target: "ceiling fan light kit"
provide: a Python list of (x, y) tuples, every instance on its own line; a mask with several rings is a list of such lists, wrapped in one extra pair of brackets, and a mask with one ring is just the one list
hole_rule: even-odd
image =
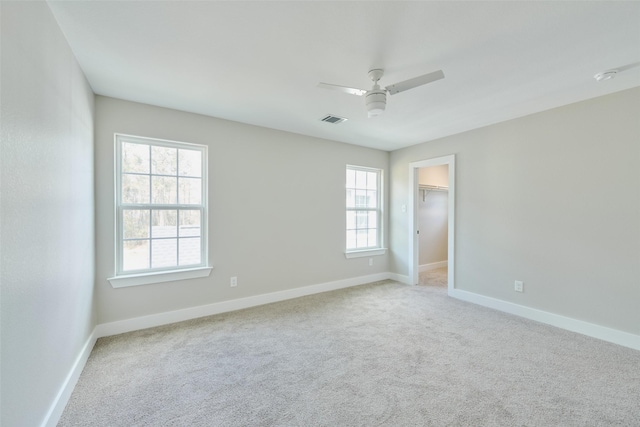
[(373, 88), (369, 91), (367, 91), (365, 101), (368, 117), (369, 118), (375, 117), (380, 115), (384, 112), (386, 105), (386, 89), (380, 89), (378, 82), (385, 72), (380, 69), (374, 69), (369, 71), (368, 75), (374, 84)]
[(381, 115), (384, 111), (386, 106), (386, 92), (380, 89), (369, 91), (366, 95), (366, 107), (369, 118), (374, 117)]
[(384, 70), (380, 69), (371, 69), (368, 74), (374, 84), (371, 90), (366, 90), (324, 83), (320, 83), (316, 86), (326, 89), (335, 90), (354, 95), (361, 96), (366, 95), (365, 102), (368, 117), (371, 118), (381, 115), (386, 109), (386, 97), (387, 93), (392, 95), (404, 91), (444, 78), (444, 73), (440, 70), (420, 76), (382, 88), (377, 84), (384, 74)]

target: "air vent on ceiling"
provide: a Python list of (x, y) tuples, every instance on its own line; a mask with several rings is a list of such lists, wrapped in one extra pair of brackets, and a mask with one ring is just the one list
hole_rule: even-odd
[(321, 119), (321, 121), (322, 121), (334, 124), (337, 124), (345, 121), (348, 120), (348, 119), (336, 116), (328, 115)]

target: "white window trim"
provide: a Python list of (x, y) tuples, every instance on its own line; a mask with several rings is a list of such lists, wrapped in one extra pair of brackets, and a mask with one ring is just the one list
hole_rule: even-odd
[(109, 281), (113, 288), (117, 288), (134, 286), (175, 281), (206, 277), (209, 276), (213, 267), (201, 267), (199, 268), (195, 268), (178, 270), (164, 271), (156, 271), (142, 274), (122, 275), (106, 279)]
[[(387, 248), (384, 247), (384, 242), (383, 238), (384, 234), (384, 213), (383, 204), (384, 170), (379, 168), (366, 167), (347, 164), (345, 170), (350, 169), (359, 170), (369, 172), (375, 172), (379, 174), (379, 178), (377, 196), (377, 204), (378, 208), (376, 209), (379, 213), (378, 239), (379, 247), (355, 249), (346, 249), (346, 240), (344, 255), (348, 259), (364, 257), (385, 255)], [(345, 212), (349, 210), (345, 205)], [(346, 223), (344, 228), (346, 232)], [(346, 181), (345, 183), (345, 190), (346, 188)]]
[(356, 258), (385, 255), (388, 248), (377, 248), (375, 249), (363, 249), (357, 250), (345, 251), (345, 256), (347, 259)]
[[(213, 268), (208, 263), (208, 229), (207, 225), (208, 215), (208, 147), (204, 145), (145, 137), (136, 136), (116, 133), (114, 136), (115, 146), (114, 154), (115, 158), (115, 174), (114, 191), (115, 245), (115, 276), (107, 279), (114, 288), (134, 286), (190, 279), (195, 278), (207, 277)], [(201, 221), (201, 241), (203, 245), (201, 249), (202, 263), (198, 265), (190, 265), (183, 267), (173, 267), (143, 271), (124, 272), (120, 271), (122, 264), (122, 255), (120, 249), (122, 234), (122, 225), (120, 219), (121, 202), (120, 202), (122, 173), (121, 164), (121, 150), (123, 142), (139, 143), (181, 148), (193, 147), (202, 151), (203, 158), (202, 177), (202, 202), (200, 206), (202, 210)], [(183, 207), (194, 207), (183, 205), (170, 205), (178, 208)], [(164, 205), (157, 205), (158, 208), (167, 207)]]

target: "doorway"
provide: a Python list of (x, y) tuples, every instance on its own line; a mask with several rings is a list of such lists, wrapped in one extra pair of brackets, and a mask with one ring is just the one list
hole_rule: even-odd
[[(408, 220), (409, 238), (408, 276), (411, 284), (415, 285), (419, 284), (419, 275), (422, 264), (422, 269), (431, 268), (426, 264), (432, 264), (431, 267), (438, 267), (438, 262), (429, 263), (425, 262), (425, 256), (420, 260), (420, 245), (419, 222), (421, 203), (428, 197), (429, 192), (442, 191), (447, 191), (446, 235), (447, 281), (448, 294), (451, 294), (454, 287), (454, 268), (455, 262), (454, 258), (455, 210), (455, 155), (442, 157), (409, 163), (409, 216)], [(432, 178), (430, 183), (423, 178), (422, 186), (420, 180), (420, 171), (429, 168), (434, 172), (442, 173), (442, 167), (438, 171), (436, 167), (446, 166), (446, 177), (441, 177), (437, 181)], [(442, 258), (442, 254), (431, 255)], [(447, 186), (443, 185), (446, 178)]]
[(447, 287), (448, 245), (448, 165), (418, 168), (418, 198), (416, 204), (418, 235), (418, 256), (419, 284), (441, 287)]

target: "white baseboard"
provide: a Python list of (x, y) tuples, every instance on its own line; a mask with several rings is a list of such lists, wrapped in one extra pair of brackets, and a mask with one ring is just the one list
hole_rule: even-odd
[(579, 320), (544, 311), (485, 296), (478, 294), (458, 289), (449, 289), (449, 296), (462, 300), (494, 309), (571, 331), (637, 350), (640, 350), (640, 335), (633, 334), (602, 326)]
[(391, 276), (399, 276), (388, 272), (380, 273), (313, 285), (244, 298), (216, 303), (168, 312), (97, 325), (89, 337), (67, 376), (42, 423), (42, 427), (55, 427), (59, 421), (92, 350), (98, 338), (192, 319), (266, 304), (329, 291), (351, 287), (388, 279), (396, 280)]
[(448, 260), (436, 262), (433, 263), (423, 264), (419, 266), (419, 272), (422, 272), (436, 269), (446, 267), (448, 266)]
[(94, 328), (68, 374), (61, 386), (59, 391), (42, 423), (42, 427), (55, 427), (58, 423), (61, 416), (67, 404), (81, 374), (95, 344), (97, 339), (96, 332), (96, 328)]
[(389, 275), (388, 279), (390, 279), (404, 284), (411, 285), (411, 282), (408, 275), (402, 275), (395, 273), (389, 273)]
[(393, 278), (393, 273), (381, 273), (302, 287), (281, 291), (193, 307), (113, 322), (101, 324), (96, 327), (96, 334), (98, 338), (179, 322), (196, 318), (238, 310), (310, 295), (369, 283)]
[[(93, 348), (98, 338), (177, 322), (266, 304), (339, 289), (346, 288), (389, 279), (406, 284), (410, 284), (409, 277), (395, 273), (386, 272), (330, 282), (217, 303), (97, 325), (89, 337), (67, 376), (42, 423), (42, 427), (55, 427), (59, 420)], [(634, 349), (640, 350), (640, 336), (531, 308), (457, 289), (449, 289), (449, 296), (462, 300), (551, 325)]]

